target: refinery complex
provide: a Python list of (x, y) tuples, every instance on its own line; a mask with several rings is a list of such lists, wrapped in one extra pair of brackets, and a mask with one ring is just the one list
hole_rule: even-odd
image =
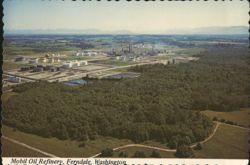
[[(134, 44), (134, 46), (130, 43), (117, 48), (112, 48), (107, 51), (94, 50), (92, 49), (78, 50), (74, 52), (69, 54), (51, 53), (45, 53), (44, 55), (35, 57), (31, 56), (24, 56), (20, 55), (16, 57), (13, 61), (14, 63), (21, 64), (21, 68), (10, 70), (4, 72), (4, 86), (8, 86), (15, 85), (20, 83), (29, 82), (39, 81), (58, 82), (66, 82), (72, 80), (81, 79), (85, 77), (99, 79), (104, 78), (108, 78), (111, 76), (120, 77), (121, 71), (118, 70), (135, 66), (160, 63), (165, 65), (170, 64), (174, 64), (197, 60), (197, 58), (191, 57), (180, 56), (176, 56), (174, 52), (175, 49), (157, 49), (154, 45), (146, 44)], [(128, 78), (130, 74), (132, 78), (136, 73), (124, 73)]]

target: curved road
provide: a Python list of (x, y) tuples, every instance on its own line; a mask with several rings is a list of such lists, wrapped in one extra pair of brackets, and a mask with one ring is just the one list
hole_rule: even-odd
[[(158, 147), (151, 146), (140, 144), (129, 144), (115, 148), (113, 148), (113, 151), (126, 148), (133, 147), (138, 147), (151, 149), (163, 151), (168, 152), (176, 152), (176, 149), (170, 149)], [(210, 135), (209, 137), (208, 137), (204, 140), (200, 142), (198, 142), (192, 145), (189, 147), (194, 148), (197, 144), (197, 143), (201, 143), (202, 144), (206, 142), (212, 138), (215, 134), (220, 124), (223, 124), (219, 122), (213, 122), (217, 124), (216, 125), (213, 131)], [(90, 158), (94, 158), (102, 154), (100, 153), (94, 155)], [(243, 128), (242, 126), (241, 128)]]
[[(131, 147), (138, 147), (151, 149), (158, 150), (166, 152), (176, 152), (176, 149), (170, 149), (158, 147), (146, 145), (140, 144), (129, 144), (118, 147), (112, 149), (115, 150), (113, 151), (118, 150)], [(32, 150), (40, 153), (49, 157), (59, 157), (55, 155), (41, 150), (26, 144), (13, 139), (5, 136), (2, 136), (2, 138), (3, 138), (14, 143), (22, 146)], [(208, 137), (204, 140), (198, 143), (200, 143), (202, 144), (210, 140), (215, 134), (219, 126), (220, 125), (222, 124), (227, 125), (238, 128), (248, 130), (250, 130), (249, 128), (242, 127), (240, 126), (232, 125), (224, 123), (218, 122), (213, 122), (217, 124), (216, 125), (212, 133), (211, 133), (209, 137)], [(90, 157), (93, 158), (94, 158), (102, 154), (100, 153), (98, 153)], [(191, 145), (190, 147), (192, 148), (196, 146), (198, 142), (197, 143)]]

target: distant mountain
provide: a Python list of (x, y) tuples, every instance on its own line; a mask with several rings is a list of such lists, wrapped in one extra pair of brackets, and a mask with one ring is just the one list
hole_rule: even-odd
[(224, 35), (241, 34), (249, 34), (248, 31), (249, 27), (245, 26), (232, 26), (228, 27), (208, 27), (200, 28), (188, 29), (170, 30), (169, 30), (164, 33), (171, 34), (200, 34), (217, 35)]
[(107, 34), (114, 35), (123, 34), (127, 35), (146, 34), (179, 34), (186, 35), (197, 34), (218, 35), (223, 35), (240, 34), (244, 34), (248, 35), (248, 27), (246, 26), (232, 26), (228, 27), (209, 27), (197, 28), (189, 29), (191, 28), (183, 29), (175, 29), (159, 32), (155, 31), (149, 31), (142, 33), (134, 33), (128, 30), (108, 31), (101, 30), (97, 29), (85, 29), (81, 30), (77, 29), (60, 29), (44, 30), (40, 29), (34, 30), (4, 30), (4, 34), (85, 34), (94, 35)]
[(96, 29), (86, 29), (82, 30), (74, 29), (60, 29), (46, 30), (38, 29), (36, 30), (4, 30), (4, 34), (87, 34), (91, 35), (100, 34), (133, 34), (133, 33), (127, 30), (111, 31), (104, 31)]

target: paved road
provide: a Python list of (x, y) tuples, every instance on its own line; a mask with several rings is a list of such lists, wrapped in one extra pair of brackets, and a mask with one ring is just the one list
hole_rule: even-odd
[(23, 79), (26, 79), (30, 81), (39, 81), (36, 79), (25, 76), (13, 74), (4, 72), (3, 75), (10, 76), (19, 77)]
[(32, 150), (40, 153), (49, 157), (59, 157), (55, 155), (41, 150), (31, 146), (15, 140), (11, 138), (4, 136), (1, 137), (3, 138), (14, 143), (22, 146)]

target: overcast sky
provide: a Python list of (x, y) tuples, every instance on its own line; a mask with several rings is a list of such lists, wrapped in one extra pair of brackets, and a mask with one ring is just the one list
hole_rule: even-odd
[(85, 2), (80, 0), (76, 1), (66, 0), (65, 1), (59, 0), (47, 1), (49, 0), (5, 0), (3, 4), (4, 6), (4, 29), (12, 30), (33, 29), (94, 29), (113, 31), (122, 30), (128, 30), (132, 32), (163, 31), (173, 29), (193, 28), (217, 26), (248, 26), (248, 15), (249, 5), (247, 1), (241, 1), (237, 0), (232, 2), (228, 1), (224, 2), (222, 1), (216, 2), (213, 0), (206, 2), (202, 1), (198, 2), (194, 1), (176, 2), (165, 1), (149, 2), (142, 1), (138, 2), (135, 1), (131, 2), (124, 1), (116, 2), (109, 2), (105, 0), (100, 2), (95, 1)]

